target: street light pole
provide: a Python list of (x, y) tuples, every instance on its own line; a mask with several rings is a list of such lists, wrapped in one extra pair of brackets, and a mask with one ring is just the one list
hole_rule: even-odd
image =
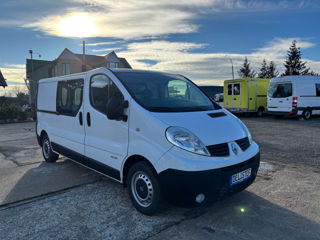
[(232, 75), (234, 81), (234, 68), (232, 58), (227, 55), (225, 56), (230, 60), (232, 68)]
[(29, 101), (30, 107), (32, 103), (32, 99), (31, 94), (33, 86), (32, 87), (33, 76), (33, 72), (34, 68), (33, 63), (33, 50), (29, 50), (29, 51), (31, 58), (31, 75), (29, 81)]

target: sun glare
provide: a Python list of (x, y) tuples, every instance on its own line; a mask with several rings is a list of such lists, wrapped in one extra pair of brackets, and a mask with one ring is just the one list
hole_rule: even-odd
[(88, 15), (89, 14), (83, 13), (71, 13), (59, 19), (59, 20), (56, 27), (57, 31), (57, 32), (60, 36), (71, 37), (92, 37), (96, 35), (97, 33), (97, 27), (93, 18)]

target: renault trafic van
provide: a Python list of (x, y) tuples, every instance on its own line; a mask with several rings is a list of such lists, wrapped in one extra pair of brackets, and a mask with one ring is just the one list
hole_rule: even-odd
[(54, 162), (62, 155), (78, 163), (124, 184), (135, 207), (144, 214), (154, 214), (164, 198), (176, 203), (184, 203), (198, 205), (210, 202), (243, 190), (253, 182), (257, 174), (260, 158), (258, 145), (254, 142), (247, 127), (237, 118), (213, 102), (191, 81), (180, 75), (158, 72), (131, 70), (114, 70), (100, 68), (88, 72), (40, 80), (38, 88), (37, 107), (37, 137), (42, 150), (44, 159), (48, 162)]
[(289, 116), (302, 116), (306, 120), (310, 119), (312, 115), (320, 114), (320, 76), (285, 76), (283, 77), (275, 78), (271, 79), (270, 84), (268, 90), (268, 94), (267, 103), (268, 113), (272, 115)]

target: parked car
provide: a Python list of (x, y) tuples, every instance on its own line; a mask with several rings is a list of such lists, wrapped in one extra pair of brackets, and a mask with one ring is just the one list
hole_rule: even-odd
[(38, 87), (37, 112), (37, 137), (42, 150), (44, 159), (48, 162), (55, 162), (60, 154), (78, 163), (124, 184), (128, 189), (129, 196), (136, 209), (145, 214), (152, 214), (156, 212), (163, 198), (179, 203), (197, 205), (205, 204), (224, 196), (243, 190), (253, 182), (257, 174), (260, 160), (259, 147), (252, 139), (249, 130), (240, 120), (209, 99), (195, 84), (183, 76), (159, 72), (128, 70), (110, 70), (103, 67), (88, 72), (40, 80)]
[(265, 79), (243, 78), (245, 79), (225, 80), (224, 83), (224, 107), (228, 110), (233, 113), (254, 113), (260, 117), (266, 112), (267, 102), (267, 92), (270, 79)]
[(218, 93), (220, 94), (216, 94), (214, 97), (214, 100), (219, 106), (224, 107), (224, 100), (223, 93)]
[(268, 106), (268, 113), (274, 115), (287, 116), (302, 116), (306, 120), (310, 119), (312, 115), (320, 114), (320, 76), (285, 76), (283, 77), (275, 78), (271, 79), (268, 91), (268, 98), (267, 102)]
[(213, 99), (216, 94), (223, 93), (223, 86), (199, 86), (201, 90), (203, 90), (209, 97)]

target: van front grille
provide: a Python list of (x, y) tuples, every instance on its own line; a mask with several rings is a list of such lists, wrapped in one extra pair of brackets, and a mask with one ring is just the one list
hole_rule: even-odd
[(219, 144), (207, 146), (206, 147), (211, 155), (212, 156), (218, 157), (225, 156), (229, 156), (229, 150), (228, 143), (221, 143), (223, 144)]
[(236, 140), (236, 142), (242, 150), (243, 151), (244, 151), (249, 148), (250, 145), (248, 137), (243, 138), (238, 140)]

